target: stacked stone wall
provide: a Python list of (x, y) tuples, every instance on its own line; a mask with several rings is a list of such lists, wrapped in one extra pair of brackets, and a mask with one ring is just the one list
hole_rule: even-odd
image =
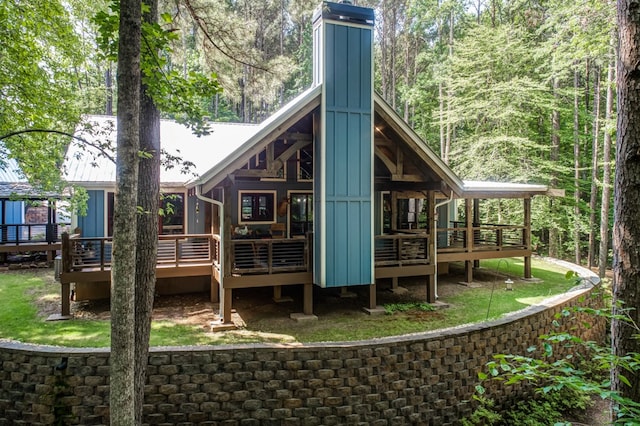
[[(474, 410), (472, 396), (478, 383), (478, 373), (495, 353), (526, 353), (527, 348), (540, 343), (539, 336), (550, 331), (561, 310), (577, 306), (600, 305), (601, 297), (592, 297), (596, 290), (573, 291), (542, 305), (532, 307), (499, 320), (431, 332), (356, 342), (315, 344), (260, 344), (229, 346), (153, 348), (149, 356), (148, 379), (145, 391), (144, 422), (153, 425), (318, 425), (402, 425), (407, 424), (454, 425)], [(70, 349), (0, 341), (0, 425), (109, 424), (109, 352), (105, 349)], [(605, 333), (605, 322), (592, 317), (577, 318), (564, 317), (561, 328), (589, 340), (601, 340)], [(488, 396), (500, 404), (514, 397), (528, 397), (532, 391), (523, 386), (506, 388), (497, 382), (488, 386)]]

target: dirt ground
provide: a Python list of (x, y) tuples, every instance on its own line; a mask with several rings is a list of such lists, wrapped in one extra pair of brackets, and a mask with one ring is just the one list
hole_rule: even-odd
[[(276, 303), (273, 299), (273, 291), (272, 287), (233, 290), (233, 321), (240, 327), (250, 324), (253, 319), (269, 317), (275, 322), (291, 322), (290, 313), (302, 311), (302, 286), (290, 286), (282, 289), (283, 303)], [(210, 302), (208, 294), (201, 293), (177, 295), (157, 295), (154, 302), (153, 319), (171, 321), (177, 324), (194, 325), (209, 328), (212, 321), (218, 321), (219, 304)], [(366, 288), (359, 288), (343, 293), (336, 289), (323, 289), (315, 287), (314, 292), (314, 314), (319, 316), (337, 314), (351, 310), (359, 313), (367, 300)], [(389, 303), (418, 302), (426, 300), (426, 279), (407, 278), (400, 281), (401, 292), (391, 292), (391, 280), (383, 280), (378, 287), (377, 298), (378, 306)], [(71, 301), (71, 312), (76, 319), (93, 319), (108, 320), (110, 316), (109, 300), (97, 301)], [(462, 290), (468, 286), (461, 284), (462, 274), (449, 274), (446, 279), (440, 278), (438, 285), (438, 294), (441, 300), (446, 300), (446, 296)], [(474, 286), (491, 286), (497, 281), (502, 284), (505, 276), (495, 276), (494, 271), (482, 272), (476, 271)], [(43, 317), (59, 311), (59, 298), (40, 300), (39, 311)], [(425, 312), (424, 315), (437, 315), (437, 312)]]

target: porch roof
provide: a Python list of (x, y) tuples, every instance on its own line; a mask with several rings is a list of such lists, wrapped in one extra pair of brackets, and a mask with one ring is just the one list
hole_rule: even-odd
[(464, 198), (527, 198), (536, 195), (564, 196), (564, 190), (552, 189), (545, 185), (505, 182), (478, 181), (464, 180)]
[(10, 153), (4, 144), (0, 143), (0, 198), (7, 199), (13, 197), (36, 199), (53, 198), (59, 198), (62, 194), (42, 191), (30, 184), (16, 160), (10, 157)]

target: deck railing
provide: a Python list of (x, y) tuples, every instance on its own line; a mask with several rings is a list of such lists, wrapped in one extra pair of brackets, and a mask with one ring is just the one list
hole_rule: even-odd
[(289, 239), (247, 239), (231, 240), (231, 256), (232, 274), (269, 274), (287, 272), (309, 271), (310, 267), (309, 252), (309, 238), (291, 238)]
[[(99, 238), (81, 237), (77, 234), (71, 235), (63, 234), (62, 245), (63, 265), (64, 271), (99, 270), (107, 270), (111, 267), (113, 241), (111, 237)], [(158, 266), (178, 266), (199, 263), (210, 263), (213, 259), (213, 239), (211, 235), (201, 234), (190, 235), (159, 235), (157, 258)]]
[[(521, 225), (497, 224), (477, 224), (472, 227), (473, 237), (473, 250), (480, 250), (526, 249), (525, 242), (524, 244), (526, 227)], [(440, 251), (447, 252), (453, 252), (458, 251), (462, 248), (467, 248), (467, 230), (465, 222), (457, 221), (452, 221), (453, 228), (438, 228), (438, 235), (445, 234), (449, 243), (447, 248), (440, 249)]]
[(70, 223), (40, 223), (38, 224), (4, 224), (0, 225), (0, 244), (7, 245), (14, 245), (38, 243), (52, 243), (61, 241), (62, 233), (69, 231)]
[(425, 234), (398, 234), (394, 235), (380, 235), (375, 237), (375, 266), (398, 266), (414, 264), (427, 264), (430, 262), (429, 243), (429, 235)]

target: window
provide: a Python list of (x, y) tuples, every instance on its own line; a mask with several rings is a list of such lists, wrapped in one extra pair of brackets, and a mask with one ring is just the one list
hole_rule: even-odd
[(248, 192), (241, 191), (239, 195), (240, 213), (239, 223), (259, 222), (268, 223), (275, 222), (275, 191), (261, 192), (260, 191)]
[(309, 232), (313, 231), (313, 195), (310, 193), (290, 193), (290, 234), (293, 236), (300, 235), (304, 235)]
[(428, 229), (427, 218), (427, 205), (426, 200), (422, 199), (409, 198), (407, 199), (398, 199), (398, 218), (397, 229)]
[[(161, 195), (160, 206), (163, 214), (158, 219), (158, 231), (160, 235), (175, 234), (183, 234), (187, 231), (185, 230), (184, 207), (184, 193), (165, 193)], [(107, 193), (107, 236), (113, 236), (114, 195), (113, 191)]]
[(391, 209), (392, 202), (392, 198), (390, 192), (382, 192), (382, 234), (389, 234), (392, 230), (391, 221), (392, 223), (392, 207)]
[(298, 151), (298, 181), (313, 181), (313, 149), (311, 144), (303, 148)]
[(164, 235), (173, 234), (185, 234), (184, 223), (184, 193), (163, 193), (161, 196), (161, 203), (162, 215), (160, 218), (160, 224), (159, 233)]

